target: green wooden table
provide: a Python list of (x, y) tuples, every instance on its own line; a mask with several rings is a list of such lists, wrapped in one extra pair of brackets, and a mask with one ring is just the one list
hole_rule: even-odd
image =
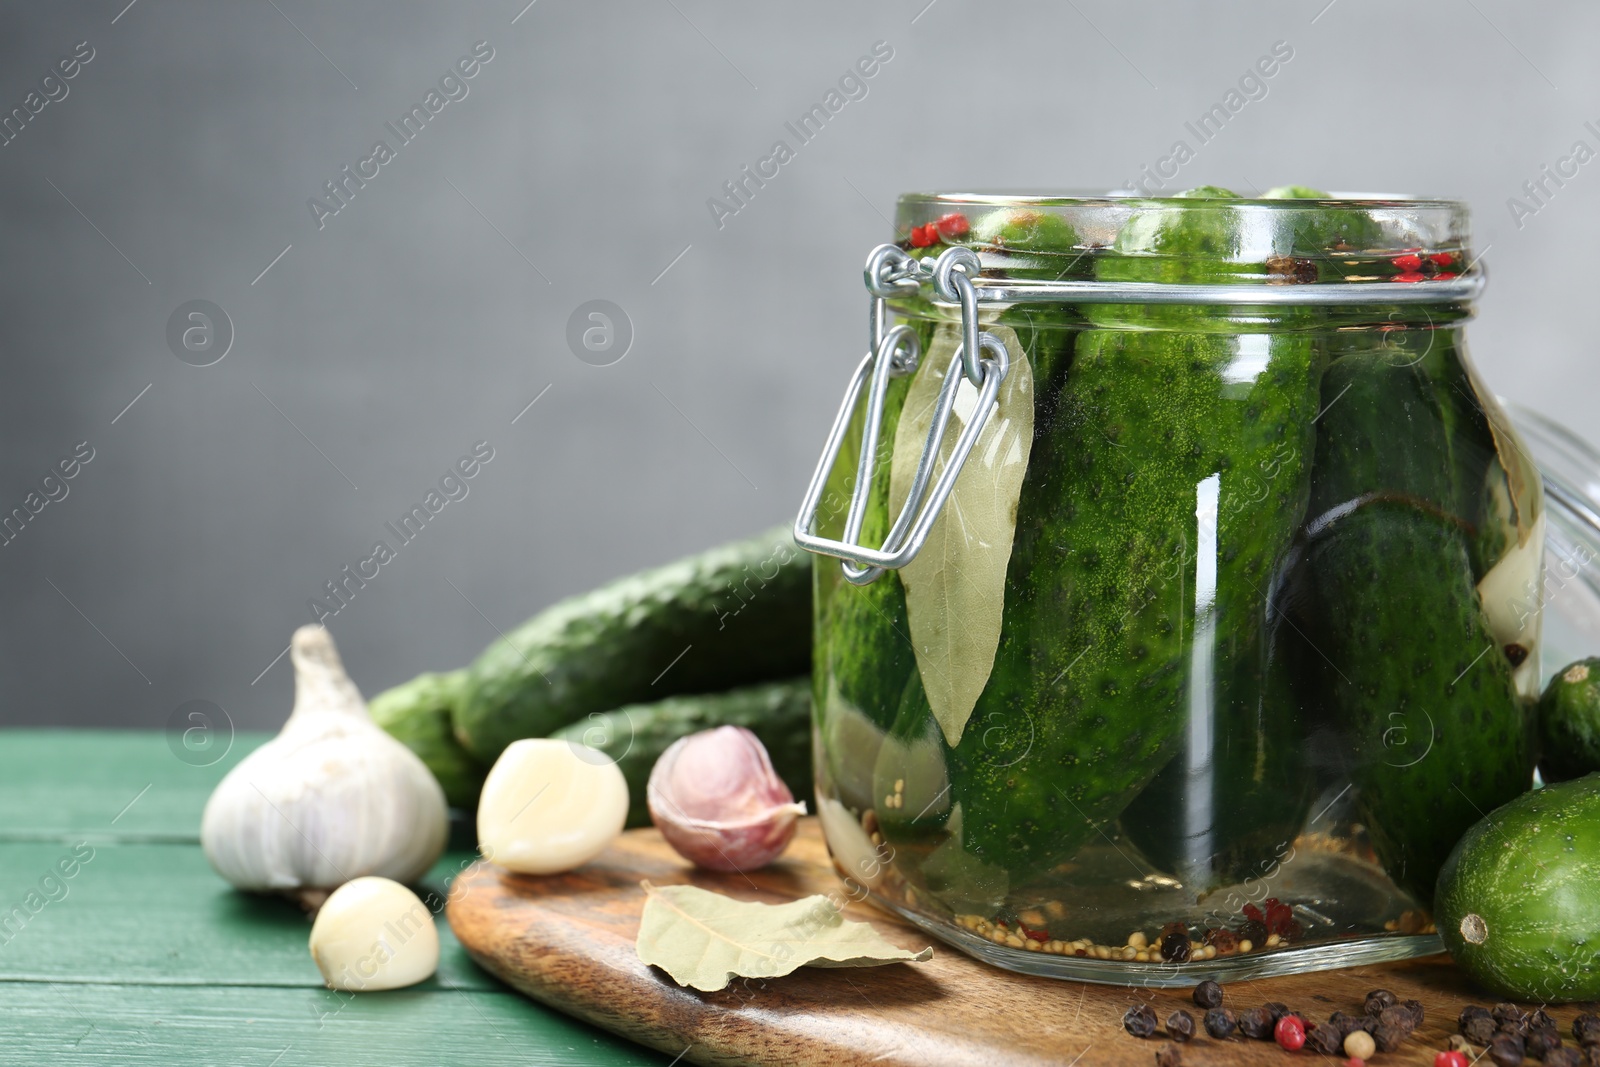
[[(475, 967), (440, 914), (441, 965), (436, 977), (412, 989), (350, 996), (325, 989), (307, 951), (308, 919), (291, 904), (235, 893), (210, 870), (197, 842), (204, 801), (224, 773), (266, 736), (240, 735), (225, 758), (208, 767), (191, 766), (175, 756), (163, 734), (146, 732), (0, 730), (0, 1064), (63, 1064), (393, 1067), (424, 1065), (665, 1064), (667, 1058), (534, 1004)], [(469, 835), (460, 835), (423, 883), (442, 898), (451, 876), (474, 858)]]

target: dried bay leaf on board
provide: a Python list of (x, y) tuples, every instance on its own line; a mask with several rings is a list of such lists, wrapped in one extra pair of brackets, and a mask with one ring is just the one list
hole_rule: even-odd
[(869, 924), (845, 920), (827, 896), (815, 895), (781, 905), (741, 901), (689, 885), (657, 886), (642, 881), (647, 897), (635, 946), (642, 962), (662, 968), (680, 984), (711, 993), (724, 988), (736, 977), (777, 978), (804, 966), (835, 967), (865, 967), (897, 962), (920, 962), (932, 958), (932, 947), (915, 952), (899, 948), (880, 937)]
[[(1033, 440), (1034, 397), (1031, 364), (1014, 330), (996, 325), (988, 328), (1007, 345), (1011, 364), (992, 411), (920, 553), (898, 573), (905, 588), (909, 628), (919, 672), (931, 708), (949, 746), (955, 747), (992, 670), (1001, 630), (1006, 574), (1012, 548), (1018, 502)], [(940, 327), (907, 394), (897, 431), (891, 463), (890, 514), (897, 514), (907, 498), (951, 359), (960, 343), (959, 327), (950, 324)], [(944, 469), (961, 431), (977, 413), (978, 388), (962, 380), (932, 478)]]

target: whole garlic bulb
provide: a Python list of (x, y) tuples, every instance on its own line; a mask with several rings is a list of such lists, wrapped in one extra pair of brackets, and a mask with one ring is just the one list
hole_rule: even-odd
[(407, 883), (424, 873), (441, 855), (448, 836), (447, 807), (440, 785), (416, 755), (372, 722), (360, 693), (345, 673), (330, 633), (319, 624), (298, 628), (290, 642), (296, 689), (293, 711), (279, 735), (243, 759), (220, 783), (207, 802), (202, 821), (201, 845), (212, 866), (227, 882), (243, 890), (296, 892), (308, 899), (358, 877), (377, 875)]

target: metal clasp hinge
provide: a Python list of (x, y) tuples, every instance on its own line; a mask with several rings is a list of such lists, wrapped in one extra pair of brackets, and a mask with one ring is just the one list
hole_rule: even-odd
[[(1010, 364), (1010, 354), (998, 336), (978, 329), (978, 292), (973, 282), (982, 268), (977, 254), (966, 247), (950, 247), (930, 265), (889, 243), (872, 250), (864, 274), (869, 294), (869, 351), (854, 372), (803, 501), (793, 529), (796, 542), (807, 551), (840, 559), (845, 579), (856, 585), (870, 584), (887, 570), (905, 567), (923, 547), (993, 409)], [(921, 354), (916, 332), (905, 323), (886, 330), (887, 297), (916, 295), (924, 281), (931, 282), (937, 297), (960, 306), (962, 341), (947, 370), (907, 498), (881, 546), (874, 548), (858, 543), (865, 510), (877, 469), (877, 456), (888, 380), (915, 371)], [(841, 540), (828, 539), (813, 532), (822, 496), (863, 391), (867, 390), (867, 410), (850, 503)], [(963, 378), (979, 389), (973, 416), (958, 436), (948, 462), (935, 481), (932, 474)]]

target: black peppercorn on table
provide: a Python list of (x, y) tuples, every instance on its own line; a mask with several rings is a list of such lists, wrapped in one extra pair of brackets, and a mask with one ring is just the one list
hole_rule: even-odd
[[(515, 875), (481, 862), (459, 875), (446, 913), (460, 942), (477, 962), (535, 1000), (692, 1063), (955, 1067), (1063, 1064), (1149, 1066), (1153, 1061), (1193, 1066), (1289, 1064), (1291, 1056), (1333, 1052), (1321, 1046), (1331, 1038), (1311, 1029), (1299, 1053), (1288, 1052), (1271, 1039), (1277, 1014), (1286, 1009), (1323, 1028), (1335, 1011), (1361, 1018), (1373, 1014), (1378, 1063), (1429, 1066), (1446, 1047), (1467, 1004), (1493, 1006), (1446, 957), (1224, 984), (1221, 1004), (1239, 1018), (1236, 1030), (1223, 1040), (1211, 1035), (1193, 989), (1144, 989), (1039, 978), (997, 970), (939, 944), (931, 961), (858, 970), (804, 968), (784, 978), (737, 980), (719, 993), (699, 994), (640, 962), (633, 947), (644, 898), (640, 879), (659, 885), (690, 883), (743, 899), (776, 903), (840, 889), (815, 819), (807, 817), (781, 861), (745, 875), (696, 870), (675, 854), (654, 830), (631, 830), (595, 861), (565, 875), (537, 878)], [(864, 904), (848, 904), (847, 917), (870, 922), (885, 938), (906, 949), (928, 945), (929, 937)], [(1192, 1015), (1193, 1037), (1175, 1043), (1168, 1034), (1168, 1018), (1181, 1009)], [(1569, 1045), (1577, 1007), (1547, 1008)]]

